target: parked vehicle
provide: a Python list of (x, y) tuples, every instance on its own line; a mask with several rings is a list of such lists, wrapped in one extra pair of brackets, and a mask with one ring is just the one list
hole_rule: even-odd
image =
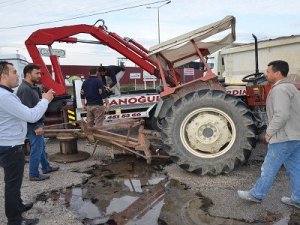
[[(19, 83), (21, 83), (23, 78), (24, 77), (23, 72), (24, 67), (28, 64), (28, 62), (25, 57), (19, 54), (0, 54), (0, 61), (7, 61), (13, 64), (17, 71), (19, 76)], [(18, 88), (14, 89), (17, 90), (17, 89)]]
[(257, 65), (257, 71), (265, 71), (267, 65), (270, 61), (280, 59), (289, 62), (290, 69), (289, 76), (295, 81), (300, 82), (300, 63), (298, 59), (300, 56), (300, 35), (293, 35), (291, 36), (279, 37), (274, 39), (262, 40), (257, 43), (257, 50), (258, 48), (257, 56), (259, 57), (256, 66), (255, 53), (255, 42), (246, 44), (237, 44), (233, 46), (223, 48), (212, 54), (208, 57), (208, 61), (214, 73), (218, 76), (219, 80), (222, 80), (225, 84), (227, 92), (234, 95), (245, 96), (246, 94), (246, 84), (248, 83), (241, 80), (246, 76), (255, 72), (254, 69)]

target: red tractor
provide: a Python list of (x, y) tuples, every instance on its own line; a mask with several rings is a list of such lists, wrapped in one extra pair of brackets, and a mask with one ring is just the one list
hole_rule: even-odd
[[(160, 122), (162, 127), (161, 133), (164, 144), (164, 149), (182, 169), (202, 175), (206, 174), (215, 175), (232, 171), (237, 166), (246, 162), (255, 146), (256, 142), (257, 127), (259, 123), (258, 116), (254, 116), (252, 109), (258, 104), (265, 105), (265, 99), (260, 97), (267, 94), (267, 84), (259, 85), (255, 82), (247, 88), (250, 95), (244, 101), (226, 92), (224, 86), (218, 81), (217, 76), (213, 74), (206, 62), (205, 57), (235, 41), (235, 18), (230, 15), (221, 20), (167, 41), (153, 47), (148, 50), (130, 38), (122, 38), (113, 32), (109, 32), (103, 21), (101, 25), (78, 25), (58, 27), (38, 30), (29, 37), (25, 43), (33, 62), (40, 65), (43, 75), (41, 81), (46, 90), (52, 88), (56, 93), (60, 103), (66, 96), (66, 89), (62, 72), (56, 56), (52, 54), (51, 45), (56, 42), (75, 43), (79, 42), (105, 45), (115, 50), (151, 74), (161, 79), (162, 85), (159, 90), (161, 101), (156, 108), (155, 115)], [(203, 77), (183, 84), (175, 68), (197, 59), (198, 57), (205, 66), (208, 72)], [(52, 78), (38, 50), (36, 45), (46, 45), (49, 49), (51, 61), (56, 79)], [(73, 36), (82, 33), (89, 34), (99, 41), (80, 40)], [(57, 104), (56, 108), (61, 110), (61, 104)], [(225, 34), (221, 39), (217, 39), (221, 34)]]

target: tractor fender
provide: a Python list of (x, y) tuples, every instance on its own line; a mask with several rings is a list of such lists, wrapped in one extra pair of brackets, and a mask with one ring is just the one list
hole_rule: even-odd
[(184, 84), (176, 88), (175, 92), (170, 95), (160, 99), (160, 100), (157, 104), (154, 115), (155, 118), (163, 119), (168, 111), (174, 104), (179, 98), (181, 98), (186, 95), (193, 92), (206, 89), (215, 90), (220, 90), (225, 91), (225, 88), (219, 83), (217, 79), (213, 79), (205, 81), (198, 79), (199, 80), (195, 80), (192, 82)]
[(165, 98), (167, 99), (160, 99), (158, 103), (157, 104), (154, 114), (155, 119), (156, 118), (160, 118), (160, 119), (164, 118), (168, 110), (174, 103), (174, 99), (170, 98)]

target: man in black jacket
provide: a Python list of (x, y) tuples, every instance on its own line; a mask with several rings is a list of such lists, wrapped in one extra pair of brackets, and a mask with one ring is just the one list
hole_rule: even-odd
[[(39, 169), (39, 164), (41, 164), (43, 174), (47, 174), (51, 172), (58, 171), (59, 167), (50, 166), (47, 157), (45, 149), (44, 131), (43, 117), (40, 120), (34, 123), (28, 123), (27, 136), (30, 142), (30, 149), (29, 172), (29, 179), (32, 181), (42, 181), (50, 178), (49, 176), (40, 174)], [(23, 104), (32, 109), (40, 100), (41, 94), (39, 87), (36, 85), (39, 81), (41, 77), (41, 71), (39, 66), (35, 64), (28, 64), (23, 71), (24, 75), (24, 79), (18, 89), (17, 94)]]
[[(110, 66), (101, 66), (98, 68), (98, 72), (102, 79), (103, 83), (105, 86), (107, 91), (113, 91), (116, 96), (120, 96), (121, 95), (120, 86), (120, 80), (123, 76), (125, 72), (125, 71), (124, 67), (116, 66), (112, 65)], [(106, 77), (110, 77), (111, 81), (112, 81), (110, 85), (108, 87), (107, 84)]]

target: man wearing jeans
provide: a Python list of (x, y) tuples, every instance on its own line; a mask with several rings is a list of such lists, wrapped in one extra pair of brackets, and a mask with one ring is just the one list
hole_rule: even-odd
[[(39, 164), (41, 164), (43, 174), (45, 174), (56, 171), (60, 168), (58, 167), (50, 166), (47, 157), (45, 149), (45, 142), (43, 134), (43, 117), (40, 120), (34, 123), (28, 123), (27, 136), (30, 142), (30, 149), (29, 172), (29, 179), (32, 181), (42, 181), (50, 178), (48, 177), (50, 176), (40, 174), (39, 169)], [(35, 64), (29, 64), (25, 66), (23, 71), (24, 75), (24, 79), (18, 89), (17, 94), (23, 104), (32, 109), (40, 100), (41, 93), (39, 89), (36, 85), (39, 81), (41, 77), (41, 71), (39, 66)]]
[(89, 72), (90, 74), (89, 78), (88, 78), (83, 82), (81, 90), (81, 97), (82, 105), (84, 110), (87, 110), (87, 126), (90, 127), (99, 127), (103, 125), (103, 122), (105, 118), (105, 111), (109, 111), (109, 104), (107, 96), (104, 90), (104, 87), (102, 81), (98, 78), (96, 74), (97, 70), (96, 68), (91, 68)]
[(4, 170), (5, 194), (5, 213), (8, 221), (8, 225), (32, 225), (37, 223), (39, 219), (26, 219), (22, 218), (22, 212), (29, 210), (32, 206), (32, 204), (23, 204), (20, 191), (22, 183), (25, 162), (24, 149), (24, 142), (27, 129), (27, 122), (33, 123), (42, 117), (47, 109), (49, 102), (51, 102), (53, 98), (52, 89), (42, 95), (42, 100), (33, 108), (29, 108), (21, 103), (20, 99), (14, 94), (12, 88), (18, 87), (18, 75), (13, 65), (5, 61), (0, 61), (0, 143), (0, 165)]
[(291, 197), (282, 197), (281, 200), (284, 203), (300, 209), (300, 122), (300, 93), (294, 85), (288, 80), (287, 75), (289, 71), (289, 66), (287, 62), (279, 60), (268, 63), (267, 76), (268, 81), (273, 84), (272, 88), (267, 98), (267, 102), (266, 102), (269, 124), (266, 131), (265, 138), (266, 142), (268, 142), (268, 151), (261, 169), (261, 176), (257, 181), (253, 188), (248, 191), (237, 191), (240, 198), (245, 200), (259, 203), (263, 200), (273, 183), (277, 173), (283, 164), (286, 169), (290, 179), (290, 183), (292, 192)]

